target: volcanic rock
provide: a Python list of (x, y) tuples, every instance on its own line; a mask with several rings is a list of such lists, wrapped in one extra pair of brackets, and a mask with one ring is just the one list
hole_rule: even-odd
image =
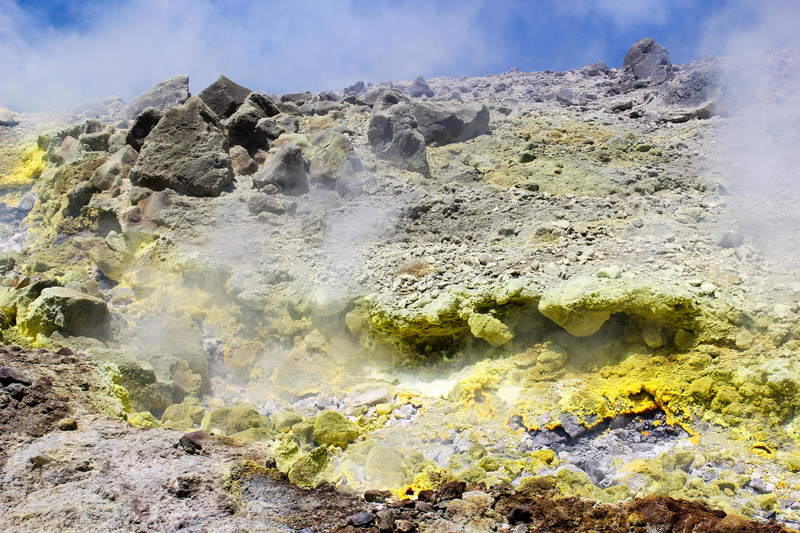
[(663, 46), (659, 45), (651, 38), (643, 38), (632, 46), (627, 53), (623, 61), (622, 67), (622, 71), (631, 74), (636, 80), (641, 79), (650, 80), (658, 84), (662, 83), (668, 80), (672, 77), (672, 67), (667, 50)]
[(307, 193), (309, 189), (308, 178), (308, 163), (300, 148), (291, 143), (287, 142), (282, 144), (279, 150), (265, 166), (262, 170), (255, 174), (253, 178), (253, 183), (255, 187), (260, 189), (269, 184), (275, 185), (283, 193), (289, 195), (299, 195)]
[(147, 138), (142, 148), (138, 159), (130, 174), (132, 184), (156, 190), (170, 189), (196, 196), (217, 196), (231, 183), (232, 173), (228, 144), (223, 135), (217, 117), (199, 97), (192, 97), (185, 104), (169, 109)]
[(50, 287), (44, 289), (36, 300), (32, 302), (24, 317), (18, 317), (18, 323), (23, 330), (33, 335), (40, 333), (48, 336), (57, 330), (73, 336), (87, 336), (103, 340), (107, 339), (110, 333), (110, 316), (106, 303), (102, 300), (74, 290), (62, 287)]
[(110, 157), (107, 162), (100, 166), (93, 174), (90, 183), (100, 190), (105, 190), (110, 189), (113, 185), (118, 184), (121, 180), (126, 178), (135, 164), (139, 154), (130, 146), (126, 145)]
[(129, 130), (125, 141), (134, 148), (137, 152), (141, 150), (145, 140), (150, 133), (156, 126), (163, 116), (162, 112), (156, 108), (151, 107), (144, 110), (134, 118), (134, 122)]
[(146, 109), (151, 107), (161, 111), (165, 111), (175, 106), (185, 103), (191, 95), (189, 91), (189, 77), (185, 75), (180, 74), (160, 82), (131, 100), (127, 107), (127, 118), (133, 119)]
[(224, 76), (220, 76), (216, 81), (202, 91), (198, 95), (215, 114), (222, 120), (226, 119), (232, 115), (244, 101), (252, 91), (237, 84)]
[(412, 83), (409, 87), (407, 91), (409, 95), (413, 98), (418, 98), (422, 96), (433, 97), (435, 93), (430, 87), (424, 78), (420, 75), (415, 78)]
[(278, 110), (272, 102), (258, 93), (250, 93), (243, 103), (224, 123), (228, 139), (233, 144), (244, 146), (252, 156), (260, 148), (268, 150), (270, 142), (276, 139), (284, 130), (269, 118), (279, 114)]

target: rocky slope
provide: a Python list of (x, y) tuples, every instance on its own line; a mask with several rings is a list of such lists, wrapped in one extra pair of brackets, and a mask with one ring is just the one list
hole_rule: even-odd
[(478, 78), (445, 78), (349, 87), (338, 93), (273, 95), (244, 88), (224, 77), (192, 97), (186, 75), (168, 79), (126, 104), (114, 98), (82, 104), (62, 118), (0, 113), (2, 221), (0, 324), (5, 349), (0, 351), (0, 502), (4, 530), (257, 531), (297, 530), (496, 531), (777, 531), (800, 522), (798, 310), (795, 132), (799, 54), (791, 48), (761, 52), (768, 76), (745, 105), (731, 77), (731, 59), (709, 57), (674, 66), (663, 48), (647, 38), (633, 45), (619, 70), (600, 63), (570, 72), (506, 73)]

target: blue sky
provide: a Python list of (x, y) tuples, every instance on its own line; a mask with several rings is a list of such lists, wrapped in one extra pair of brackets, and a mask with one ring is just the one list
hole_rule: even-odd
[(667, 48), (674, 63), (689, 62), (700, 54), (722, 55), (743, 42), (755, 46), (784, 44), (793, 40), (800, 23), (800, 2), (795, 0), (756, 1), (752, 0), (562, 0), (558, 1), (486, 0), (316, 0), (292, 1), (190, 0), (0, 0), (0, 106), (31, 113), (45, 107), (62, 113), (82, 101), (116, 95), (127, 101), (156, 83), (177, 73), (189, 74), (191, 90), (195, 94), (222, 74), (249, 88), (274, 93), (337, 90), (358, 80), (370, 82), (441, 76), (481, 76), (518, 68), (524, 71), (572, 69), (602, 60), (612, 67), (619, 67), (629, 46), (643, 37), (651, 37)]

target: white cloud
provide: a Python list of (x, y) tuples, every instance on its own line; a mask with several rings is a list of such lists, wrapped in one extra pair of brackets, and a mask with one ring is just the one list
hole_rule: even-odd
[(87, 33), (41, 30), (8, 0), (0, 0), (0, 60), (3, 82), (0, 86), (0, 105), (31, 112), (45, 106), (61, 111), (88, 99), (115, 94), (127, 100), (161, 80), (178, 73), (189, 74), (193, 92), (197, 92), (222, 74), (249, 87), (274, 92), (337, 89), (361, 79), (375, 81), (437, 75), (446, 69), (474, 70), (488, 63), (492, 57), (478, 16), (484, 0), (454, 2), (415, 2), (399, 1), (372, 3), (319, 0), (301, 2), (218, 2), (214, 0), (138, 1), (116, 4), (92, 15)]

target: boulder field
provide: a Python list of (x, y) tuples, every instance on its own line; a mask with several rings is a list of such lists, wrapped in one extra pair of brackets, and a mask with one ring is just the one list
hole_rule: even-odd
[(115, 97), (88, 102), (57, 118), (0, 111), (0, 530), (8, 531), (565, 531), (785, 531), (800, 527), (800, 268), (797, 176), (794, 85), (800, 57), (793, 49), (767, 49), (758, 58), (765, 77), (757, 108), (742, 102), (729, 83), (728, 59), (703, 57), (680, 66), (651, 38), (634, 43), (618, 70), (600, 62), (567, 72), (507, 72), (495, 75), (355, 84), (338, 92), (273, 94), (244, 87), (224, 77), (192, 96), (188, 76), (176, 75), (125, 103)]

